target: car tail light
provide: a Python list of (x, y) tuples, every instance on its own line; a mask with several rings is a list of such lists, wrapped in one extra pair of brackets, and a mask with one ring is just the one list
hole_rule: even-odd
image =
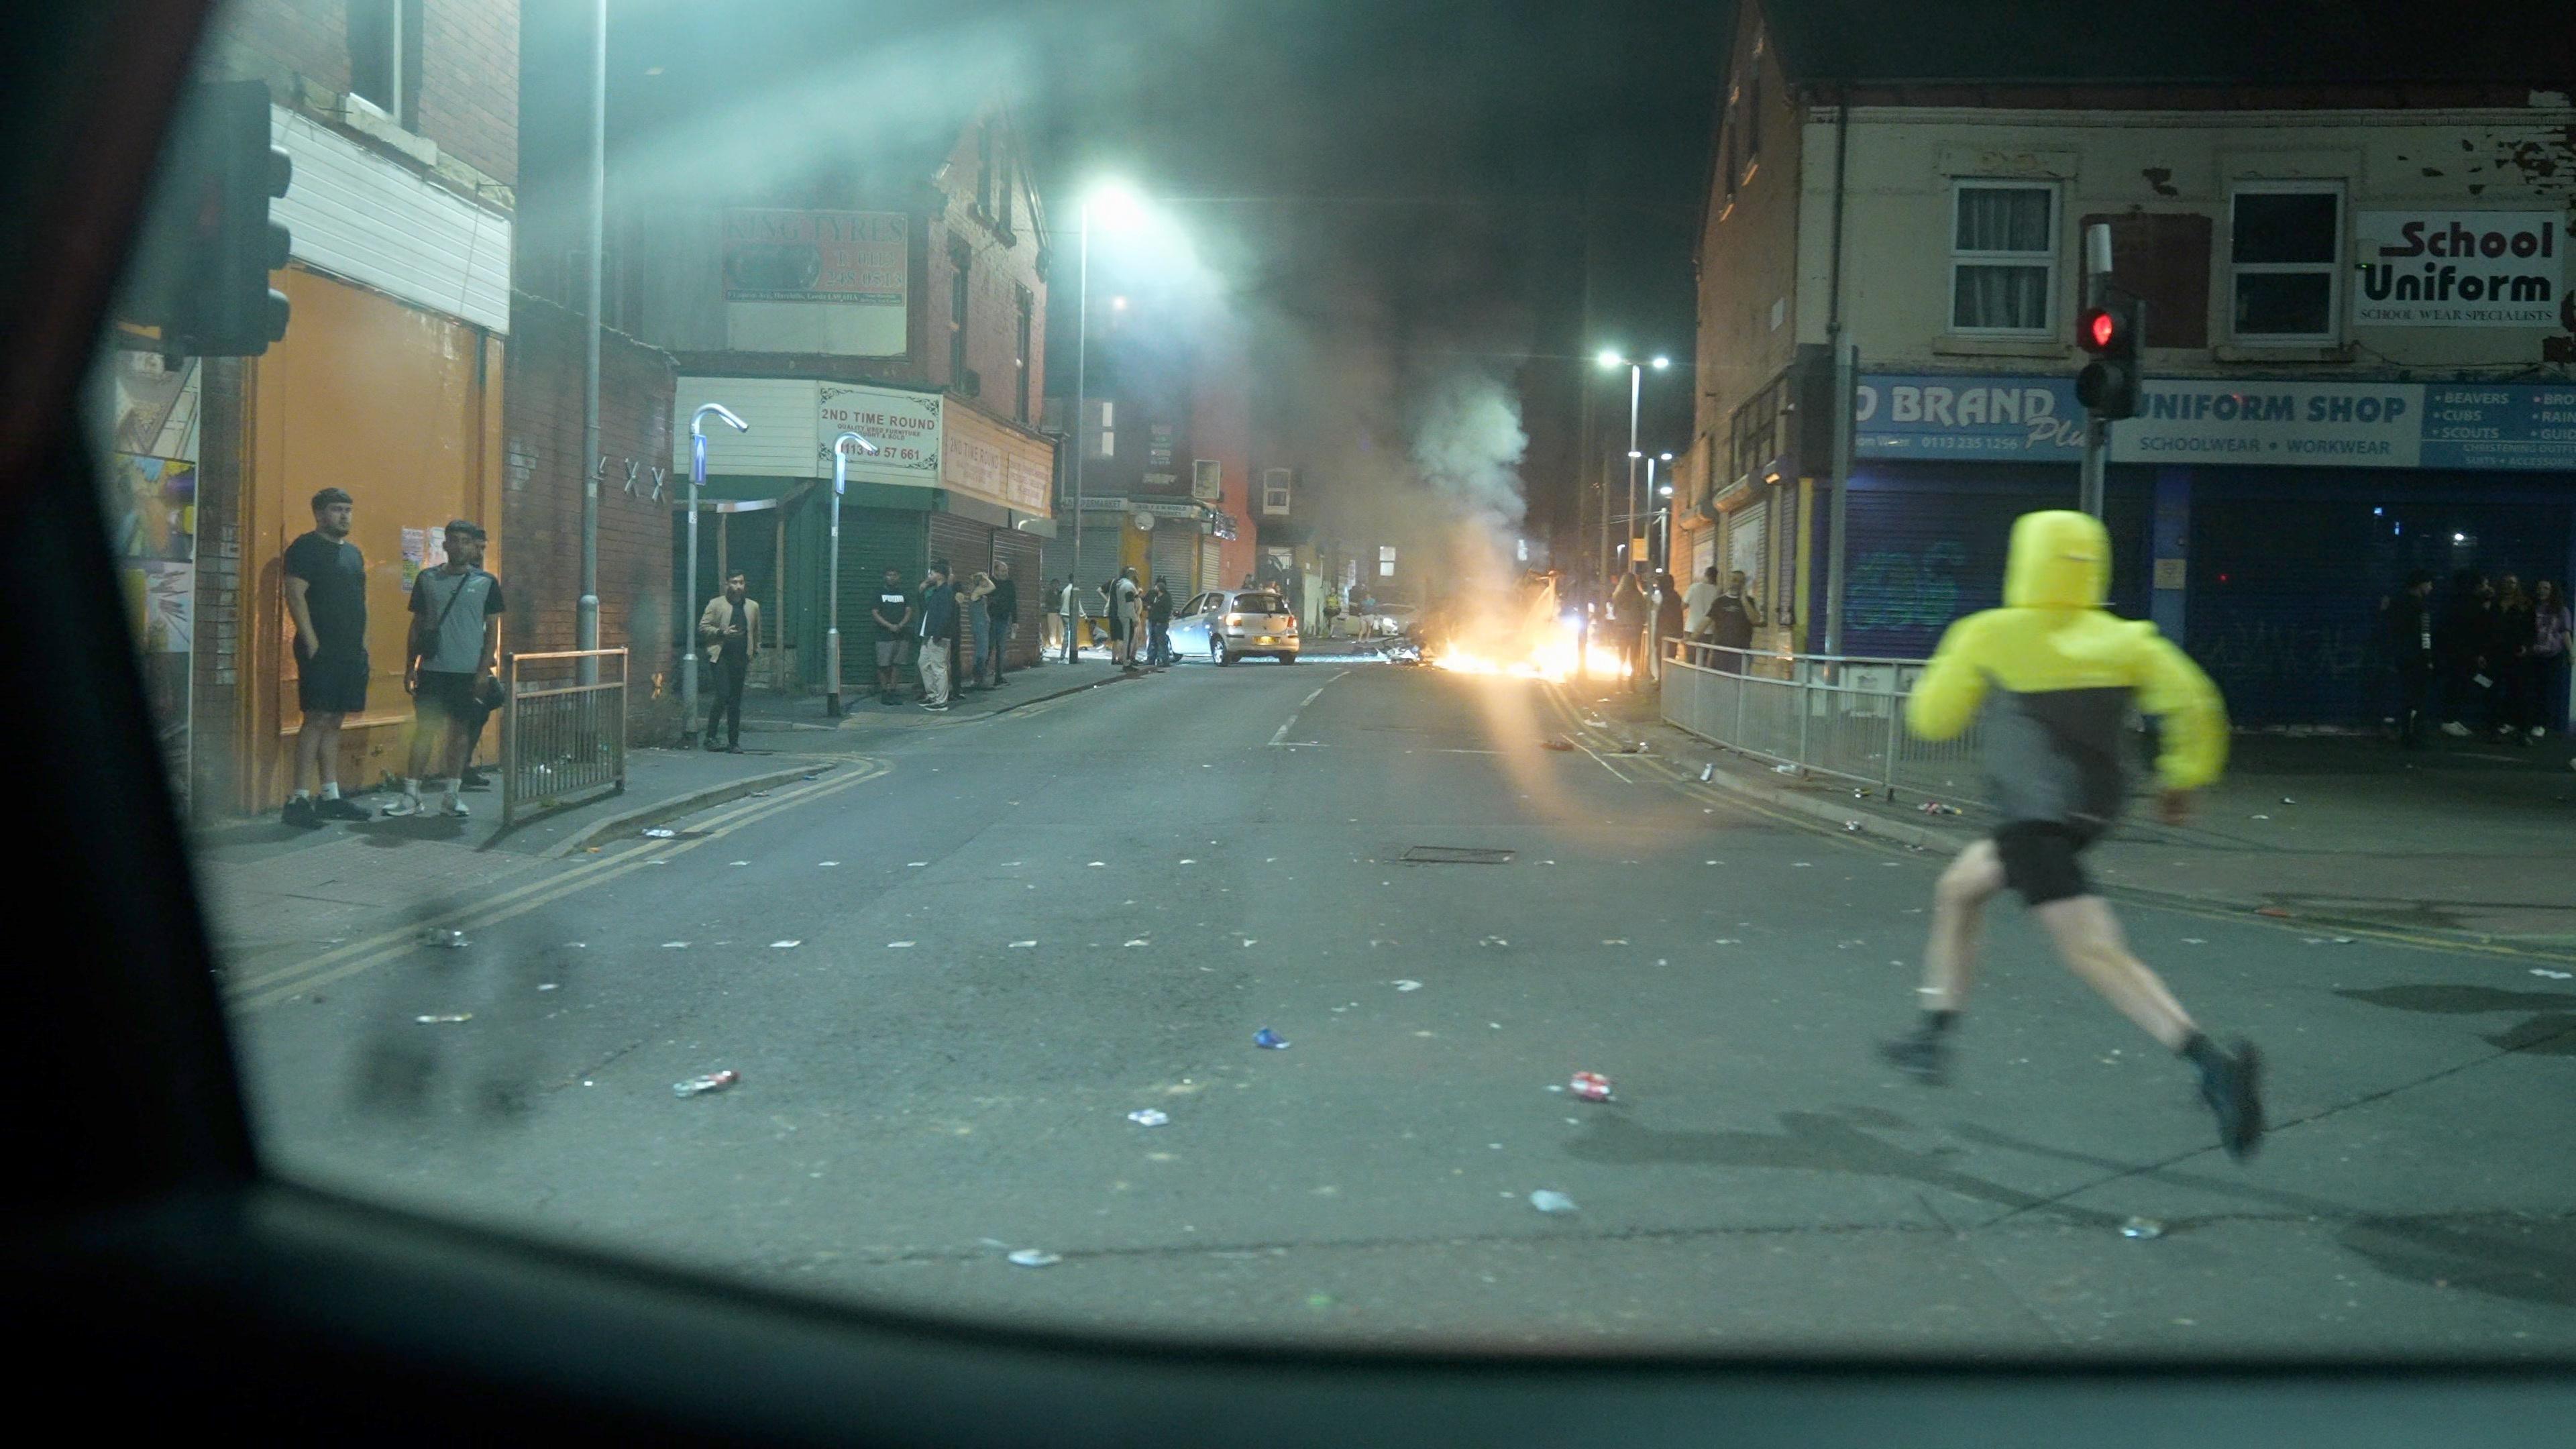
[(1225, 618), (1225, 623), (1230, 627), (1240, 627), (1243, 623), (1243, 616), (1239, 614), (1228, 614)]

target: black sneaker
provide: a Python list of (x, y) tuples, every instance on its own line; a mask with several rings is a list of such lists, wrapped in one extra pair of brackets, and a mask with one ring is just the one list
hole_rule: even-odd
[(2217, 1121), (2221, 1146), (2239, 1162), (2253, 1157), (2266, 1126), (2259, 1093), (2260, 1057), (2252, 1043), (2239, 1039), (2217, 1068), (2203, 1071), (2201, 1090)]
[(1878, 1049), (1882, 1058), (1927, 1086), (1940, 1086), (1946, 1083), (1947, 1046), (1938, 1035), (1919, 1030), (1905, 1036), (1883, 1042)]
[(331, 820), (357, 822), (369, 821), (374, 818), (373, 812), (344, 798), (324, 798), (313, 802), (313, 810), (318, 820), (327, 821)]
[(285, 802), (281, 814), (281, 821), (285, 826), (302, 829), (317, 829), (323, 823), (316, 813), (314, 800), (310, 797), (294, 797)]
[(461, 789), (477, 791), (490, 789), (488, 777), (478, 768), (468, 768), (461, 774), (460, 783)]

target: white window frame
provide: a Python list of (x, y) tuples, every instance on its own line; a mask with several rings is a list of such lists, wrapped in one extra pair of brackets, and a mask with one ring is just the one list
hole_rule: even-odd
[(1264, 470), (1261, 506), (1264, 516), (1276, 516), (1290, 514), (1291, 508), (1292, 469), (1273, 468)]
[[(1945, 249), (1949, 258), (1943, 299), (1943, 333), (1954, 336), (2027, 338), (2054, 336), (2059, 323), (2059, 257), (2063, 227), (2063, 187), (2059, 181), (2010, 178), (1953, 177), (1945, 220)], [(2046, 194), (2049, 202), (2048, 233), (2045, 252), (1962, 251), (1957, 247), (1958, 211), (1964, 190), (2035, 190)], [(2047, 274), (2043, 289), (2045, 313), (2040, 326), (2024, 328), (1957, 326), (1957, 287), (1961, 266), (2044, 266)]]
[[(2228, 338), (2233, 345), (2246, 346), (2314, 347), (2339, 345), (2343, 341), (2346, 298), (2344, 275), (2351, 222), (2346, 182), (2339, 180), (2247, 180), (2231, 183), (2228, 198), (2228, 226), (2225, 247), (2227, 278), (2224, 302)], [(2329, 194), (2336, 199), (2334, 255), (2323, 263), (2237, 263), (2233, 257), (2238, 198), (2250, 194)], [(2322, 270), (2328, 279), (2326, 330), (2318, 333), (2237, 333), (2236, 280), (2239, 275), (2312, 273)]]

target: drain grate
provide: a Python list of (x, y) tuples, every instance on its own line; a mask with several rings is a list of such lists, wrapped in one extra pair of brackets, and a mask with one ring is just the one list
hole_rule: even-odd
[(1511, 862), (1516, 852), (1509, 849), (1474, 848), (1447, 846), (1414, 846), (1406, 849), (1400, 859), (1408, 863), (1455, 864), (1502, 864)]

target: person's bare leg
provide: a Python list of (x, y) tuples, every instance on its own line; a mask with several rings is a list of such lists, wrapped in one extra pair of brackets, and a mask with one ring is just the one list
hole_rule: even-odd
[(2102, 897), (2087, 895), (2049, 902), (2035, 911), (2066, 964), (2128, 1018), (2170, 1050), (2180, 1052), (2199, 1029), (2159, 976), (2129, 951), (2119, 924)]
[[(313, 765), (323, 796), (335, 796), (338, 792), (339, 739), (343, 716), (336, 713), (309, 716), (305, 729), (310, 731)], [(299, 749), (303, 748), (306, 734), (299, 730)]]
[(305, 780), (312, 779), (318, 789), (320, 778), (321, 747), (324, 730), (321, 716), (307, 713), (301, 721), (297, 735), (294, 774), (290, 782), (290, 793), (305, 794)]
[(2250, 1043), (2236, 1042), (2232, 1051), (2223, 1051), (2212, 1043), (2156, 974), (2129, 951), (2117, 920), (2101, 897), (2087, 895), (2049, 902), (2035, 910), (2066, 963), (2132, 1021), (2193, 1066), (2200, 1074), (2202, 1095), (2216, 1118), (2222, 1148), (2239, 1160), (2252, 1156), (2266, 1127), (2259, 1091), (2260, 1056)]
[(1983, 908), (2006, 884), (1999, 853), (1991, 840), (1979, 840), (1955, 858), (1936, 883), (1930, 933), (1924, 953), (1924, 978), (1918, 992), (1922, 1009), (1929, 1011), (1959, 1011), (1972, 984)]
[(1937, 1085), (1946, 1078), (1946, 1033), (1955, 1021), (1973, 980), (1976, 946), (1983, 908), (2005, 885), (2005, 874), (1998, 850), (1991, 840), (1980, 840), (1961, 853), (1943, 873), (1936, 885), (1931, 932), (1925, 949), (1923, 984), (1917, 989), (1921, 1011), (1914, 1031), (1881, 1045), (1881, 1056), (1926, 1084)]

